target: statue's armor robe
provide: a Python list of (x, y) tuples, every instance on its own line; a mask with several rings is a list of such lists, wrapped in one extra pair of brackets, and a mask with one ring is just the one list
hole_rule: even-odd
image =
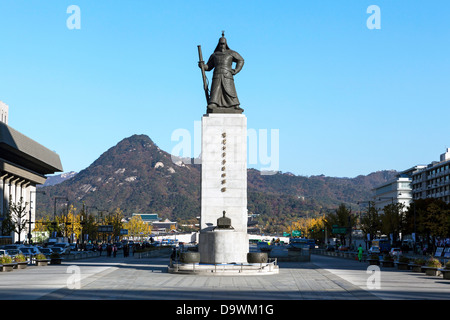
[(214, 70), (209, 101), (207, 105), (215, 104), (219, 107), (225, 108), (234, 107), (238, 107), (240, 103), (237, 96), (232, 71), (232, 63), (235, 62), (236, 64), (235, 72), (237, 73), (241, 70), (245, 60), (236, 52), (231, 50), (227, 50), (223, 52), (219, 51), (214, 52), (209, 59), (206, 66), (206, 71)]

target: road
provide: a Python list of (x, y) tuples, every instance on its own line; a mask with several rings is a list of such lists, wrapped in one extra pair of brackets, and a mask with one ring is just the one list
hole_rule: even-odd
[[(328, 256), (312, 255), (311, 262), (290, 262), (280, 263), (280, 273), (276, 275), (252, 276), (224, 276), (167, 274), (168, 257), (139, 259), (119, 256), (115, 258), (99, 257), (82, 260), (66, 261), (61, 265), (51, 265), (44, 267), (30, 266), (26, 269), (0, 273), (0, 299), (5, 300), (181, 300), (369, 300), (450, 299), (450, 281), (437, 277), (429, 277), (424, 274), (398, 270), (393, 268), (381, 268), (376, 277), (367, 271), (368, 263)], [(372, 281), (368, 283), (369, 278), (379, 280), (379, 288), (369, 289), (376, 284)]]
[[(389, 300), (393, 299), (400, 300), (418, 299), (422, 300), (426, 299), (433, 300), (450, 300), (450, 281), (439, 277), (428, 276), (423, 273), (417, 273), (410, 271), (402, 271), (395, 268), (387, 268), (381, 267), (378, 279), (374, 276), (374, 272), (368, 271), (368, 264), (364, 262), (360, 262), (346, 259), (316, 255), (312, 255), (312, 262), (318, 267), (337, 276), (353, 285), (366, 290), (377, 297), (384, 300)], [(372, 280), (379, 280), (378, 286)]]

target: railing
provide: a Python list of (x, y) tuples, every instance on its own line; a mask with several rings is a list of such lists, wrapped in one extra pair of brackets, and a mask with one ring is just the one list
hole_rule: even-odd
[(180, 272), (180, 266), (187, 266), (192, 265), (192, 270), (188, 270), (194, 273), (203, 272), (220, 273), (222, 272), (237, 271), (240, 273), (251, 270), (259, 272), (263, 272), (265, 270), (271, 272), (276, 268), (278, 263), (277, 258), (269, 258), (268, 261), (263, 263), (247, 264), (242, 263), (238, 264), (217, 263), (211, 264), (185, 263), (182, 263), (178, 258), (171, 260), (170, 265), (171, 268), (174, 268), (175, 272)]
[(166, 247), (168, 248), (162, 247), (156, 247), (155, 249), (143, 251), (135, 251), (134, 253), (134, 257), (139, 258), (137, 259), (148, 258), (163, 255), (170, 255), (171, 251), (173, 250), (172, 247)]

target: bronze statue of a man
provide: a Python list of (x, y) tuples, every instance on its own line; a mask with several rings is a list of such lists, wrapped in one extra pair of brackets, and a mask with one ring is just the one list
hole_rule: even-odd
[[(223, 31), (222, 35), (214, 52), (210, 57), (207, 63), (200, 61), (198, 66), (206, 71), (214, 70), (212, 82), (207, 109), (207, 113), (241, 113), (245, 110), (239, 107), (240, 103), (236, 91), (233, 76), (240, 72), (244, 64), (244, 59), (239, 54), (228, 47), (226, 37), (225, 39)], [(232, 66), (233, 62), (236, 63), (235, 69)]]

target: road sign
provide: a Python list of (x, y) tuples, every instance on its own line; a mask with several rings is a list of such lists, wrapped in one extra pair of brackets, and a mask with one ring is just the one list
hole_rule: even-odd
[(301, 235), (301, 231), (299, 230), (293, 230), (292, 232), (292, 236), (295, 237), (300, 237)]
[(98, 232), (112, 233), (113, 231), (113, 226), (111, 225), (101, 225), (99, 226), (98, 227)]
[(347, 228), (345, 227), (338, 227), (333, 225), (332, 232), (334, 234), (346, 234), (347, 232)]

